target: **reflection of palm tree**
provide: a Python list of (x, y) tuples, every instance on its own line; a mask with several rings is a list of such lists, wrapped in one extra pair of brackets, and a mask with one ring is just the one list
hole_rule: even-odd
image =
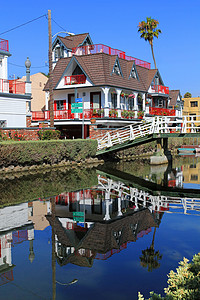
[(140, 256), (140, 263), (143, 267), (147, 268), (150, 273), (153, 269), (159, 268), (160, 266), (159, 260), (162, 259), (162, 254), (159, 253), (159, 251), (155, 251), (154, 246), (155, 235), (156, 231), (156, 227), (155, 226), (153, 237), (153, 239), (150, 247), (144, 250), (142, 250), (142, 256)]

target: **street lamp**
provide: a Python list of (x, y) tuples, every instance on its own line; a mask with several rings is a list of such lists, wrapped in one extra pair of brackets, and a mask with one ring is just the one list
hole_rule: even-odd
[(57, 33), (52, 36), (52, 39), (57, 35), (60, 33), (64, 33), (69, 35), (72, 36), (76, 34), (65, 31), (61, 31)]

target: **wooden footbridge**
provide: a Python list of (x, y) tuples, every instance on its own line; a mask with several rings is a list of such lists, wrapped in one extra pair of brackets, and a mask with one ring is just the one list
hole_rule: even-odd
[[(186, 116), (180, 119), (174, 120), (174, 117), (166, 116), (161, 117), (155, 117), (147, 118), (141, 121), (122, 128), (115, 129), (108, 132), (102, 137), (97, 139), (98, 143), (98, 148), (97, 155), (105, 154), (109, 152), (113, 152), (118, 151), (135, 146), (157, 140), (162, 139), (166, 140), (170, 137), (200, 137), (200, 116)], [(167, 148), (167, 143), (165, 143), (165, 144)]]
[[(164, 188), (160, 185), (156, 185), (157, 189), (155, 194), (155, 184), (129, 174), (128, 178), (127, 177), (128, 174), (120, 171), (117, 172), (117, 175), (113, 175), (113, 171), (109, 169), (108, 173), (98, 170), (98, 189), (105, 191), (105, 201), (111, 202), (113, 197), (118, 197), (122, 200), (128, 200), (134, 202), (136, 211), (139, 207), (148, 207), (154, 211), (163, 211), (171, 213), (176, 213), (193, 214), (200, 217), (200, 190), (174, 188), (166, 187)], [(126, 179), (122, 179), (121, 176), (124, 177), (124, 175)], [(116, 170), (114, 170), (114, 174), (116, 174)], [(120, 174), (120, 177), (117, 176)]]

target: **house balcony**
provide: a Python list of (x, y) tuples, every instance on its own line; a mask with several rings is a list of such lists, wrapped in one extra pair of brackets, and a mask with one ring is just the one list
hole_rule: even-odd
[(65, 76), (64, 79), (64, 84), (67, 85), (81, 84), (85, 84), (86, 82), (86, 76), (83, 74), (79, 75)]
[(9, 51), (9, 45), (8, 40), (2, 39), (0, 37), (0, 51), (10, 52)]
[(149, 113), (150, 115), (163, 116), (176, 116), (176, 110), (174, 109), (158, 108), (159, 107), (149, 107)]
[(164, 86), (160, 85), (153, 85), (152, 88), (152, 93), (159, 93), (168, 95), (169, 93), (169, 87)]
[(89, 45), (72, 48), (72, 54), (77, 55), (86, 55), (100, 53), (105, 53), (111, 55), (118, 55), (120, 58), (131, 61), (135, 61), (135, 64), (143, 67), (149, 69), (151, 69), (151, 64), (145, 61), (135, 58), (131, 56), (127, 56), (125, 52), (117, 49), (114, 49), (108, 46), (101, 44), (95, 44), (93, 45)]
[[(141, 118), (138, 113), (137, 111), (120, 110), (114, 109), (108, 109), (106, 113), (106, 109), (84, 109), (84, 119), (86, 120), (90, 120), (91, 118), (100, 119), (105, 118), (122, 120), (125, 119), (134, 119)], [(71, 113), (70, 109), (66, 110), (54, 110), (54, 120), (82, 120), (83, 118), (83, 113)], [(32, 114), (32, 121), (46, 121), (50, 120), (50, 112), (49, 110), (47, 111), (33, 111)]]
[(4, 93), (19, 94), (25, 94), (25, 82), (17, 80), (12, 80), (0, 79), (0, 92)]

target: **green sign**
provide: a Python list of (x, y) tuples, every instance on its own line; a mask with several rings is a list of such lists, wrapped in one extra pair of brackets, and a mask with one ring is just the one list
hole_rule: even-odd
[(71, 106), (73, 108), (82, 108), (83, 107), (83, 103), (72, 103)]
[(76, 109), (71, 109), (71, 113), (83, 113), (83, 109), (81, 108), (74, 108)]
[(73, 212), (73, 220), (77, 222), (84, 222), (84, 212)]

